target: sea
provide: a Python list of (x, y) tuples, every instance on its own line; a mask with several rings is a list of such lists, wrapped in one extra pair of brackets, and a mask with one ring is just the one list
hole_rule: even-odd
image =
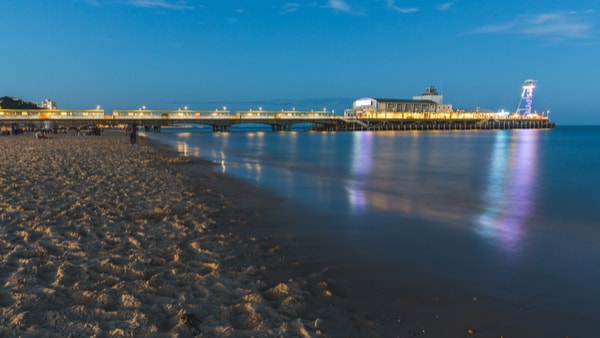
[(279, 132), (258, 127), (215, 133), (203, 128), (165, 128), (162, 133), (145, 135), (171, 146), (181, 153), (213, 162), (214, 170), (232, 176), (286, 201), (273, 210), (275, 221), (269, 230), (270, 234), (294, 239), (312, 264), (325, 266), (355, 310), (369, 314), (379, 322), (411, 334), (424, 334), (439, 321), (459, 332), (470, 330), (484, 336), (507, 336), (600, 337), (600, 154), (600, 126), (559, 126), (552, 130), (398, 131), (315, 132), (307, 129)]

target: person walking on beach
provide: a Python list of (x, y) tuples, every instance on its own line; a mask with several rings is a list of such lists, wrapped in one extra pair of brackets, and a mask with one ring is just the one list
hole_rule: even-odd
[(137, 126), (135, 122), (134, 122), (128, 127), (130, 128), (129, 133), (130, 139), (130, 143), (133, 145), (135, 145), (137, 141)]

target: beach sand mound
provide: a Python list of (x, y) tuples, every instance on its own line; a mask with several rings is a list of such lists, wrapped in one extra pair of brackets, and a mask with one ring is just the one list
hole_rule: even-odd
[[(143, 137), (135, 147), (124, 134), (106, 132), (100, 137), (57, 135), (49, 139), (37, 140), (31, 135), (3, 137), (0, 141), (4, 153), (0, 181), (0, 336), (94, 336), (98, 337), (139, 336), (169, 337), (180, 336), (297, 336), (301, 337), (334, 336), (342, 332), (324, 329), (327, 320), (316, 316), (314, 308), (320, 308), (319, 314), (327, 317), (330, 298), (310, 292), (312, 282), (267, 278), (265, 272), (281, 268), (277, 254), (253, 238), (231, 230), (238, 226), (249, 227), (251, 216), (229, 210), (230, 201), (206, 185), (177, 170), (176, 165), (185, 165), (189, 160), (149, 145)], [(331, 318), (344, 318), (338, 313)]]

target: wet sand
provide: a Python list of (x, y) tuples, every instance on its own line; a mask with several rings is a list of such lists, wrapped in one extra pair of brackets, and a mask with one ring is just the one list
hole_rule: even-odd
[(35, 139), (33, 135), (0, 137), (3, 156), (0, 175), (0, 336), (89, 336), (106, 337), (125, 336), (182, 337), (295, 336), (304, 337), (383, 336), (378, 324), (346, 310), (324, 276), (324, 271), (314, 270), (285, 255), (287, 244), (274, 241), (267, 236), (254, 234), (253, 227), (262, 223), (262, 212), (280, 201), (253, 194), (252, 189), (233, 179), (214, 173), (209, 163), (193, 161), (139, 137), (137, 146), (131, 145), (127, 136), (120, 131), (105, 131), (102, 136), (53, 135), (51, 139)]

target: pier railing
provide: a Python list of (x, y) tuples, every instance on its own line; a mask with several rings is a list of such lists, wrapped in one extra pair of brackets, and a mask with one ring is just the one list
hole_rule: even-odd
[(20, 121), (35, 120), (92, 120), (92, 121), (105, 119), (104, 110), (100, 109), (84, 110), (66, 110), (62, 109), (58, 110), (44, 109), (6, 109), (0, 108), (0, 121), (11, 121), (15, 120)]
[(214, 131), (228, 131), (233, 125), (245, 123), (263, 124), (270, 125), (274, 131), (281, 130), (291, 130), (291, 126), (297, 124), (312, 124), (312, 129), (321, 130), (404, 130), (489, 129), (540, 128), (552, 128), (556, 125), (545, 115), (531, 114), (526, 116), (517, 114), (512, 115), (484, 112), (459, 111), (447, 112), (391, 112), (387, 111), (363, 113), (353, 117), (332, 116), (329, 111), (295, 111), (275, 111), (255, 110), (237, 111), (234, 115), (227, 109), (203, 110), (190, 110), (186, 109), (170, 110), (148, 110), (144, 109), (124, 110), (114, 110), (111, 115), (105, 115), (104, 110), (98, 109), (87, 110), (43, 109), (34, 109), (24, 110), (0, 108), (0, 125), (23, 124), (34, 127), (41, 125), (52, 128), (60, 126), (77, 128), (90, 125), (116, 127), (134, 122), (149, 129), (160, 130), (161, 126), (184, 124), (202, 124), (212, 126)]
[(213, 110), (190, 110), (186, 109), (170, 110), (156, 110), (139, 109), (135, 110), (113, 110), (112, 119), (117, 120), (184, 120), (188, 120), (212, 118), (212, 119), (219, 118), (230, 118), (230, 111), (225, 109), (221, 110), (217, 109)]

